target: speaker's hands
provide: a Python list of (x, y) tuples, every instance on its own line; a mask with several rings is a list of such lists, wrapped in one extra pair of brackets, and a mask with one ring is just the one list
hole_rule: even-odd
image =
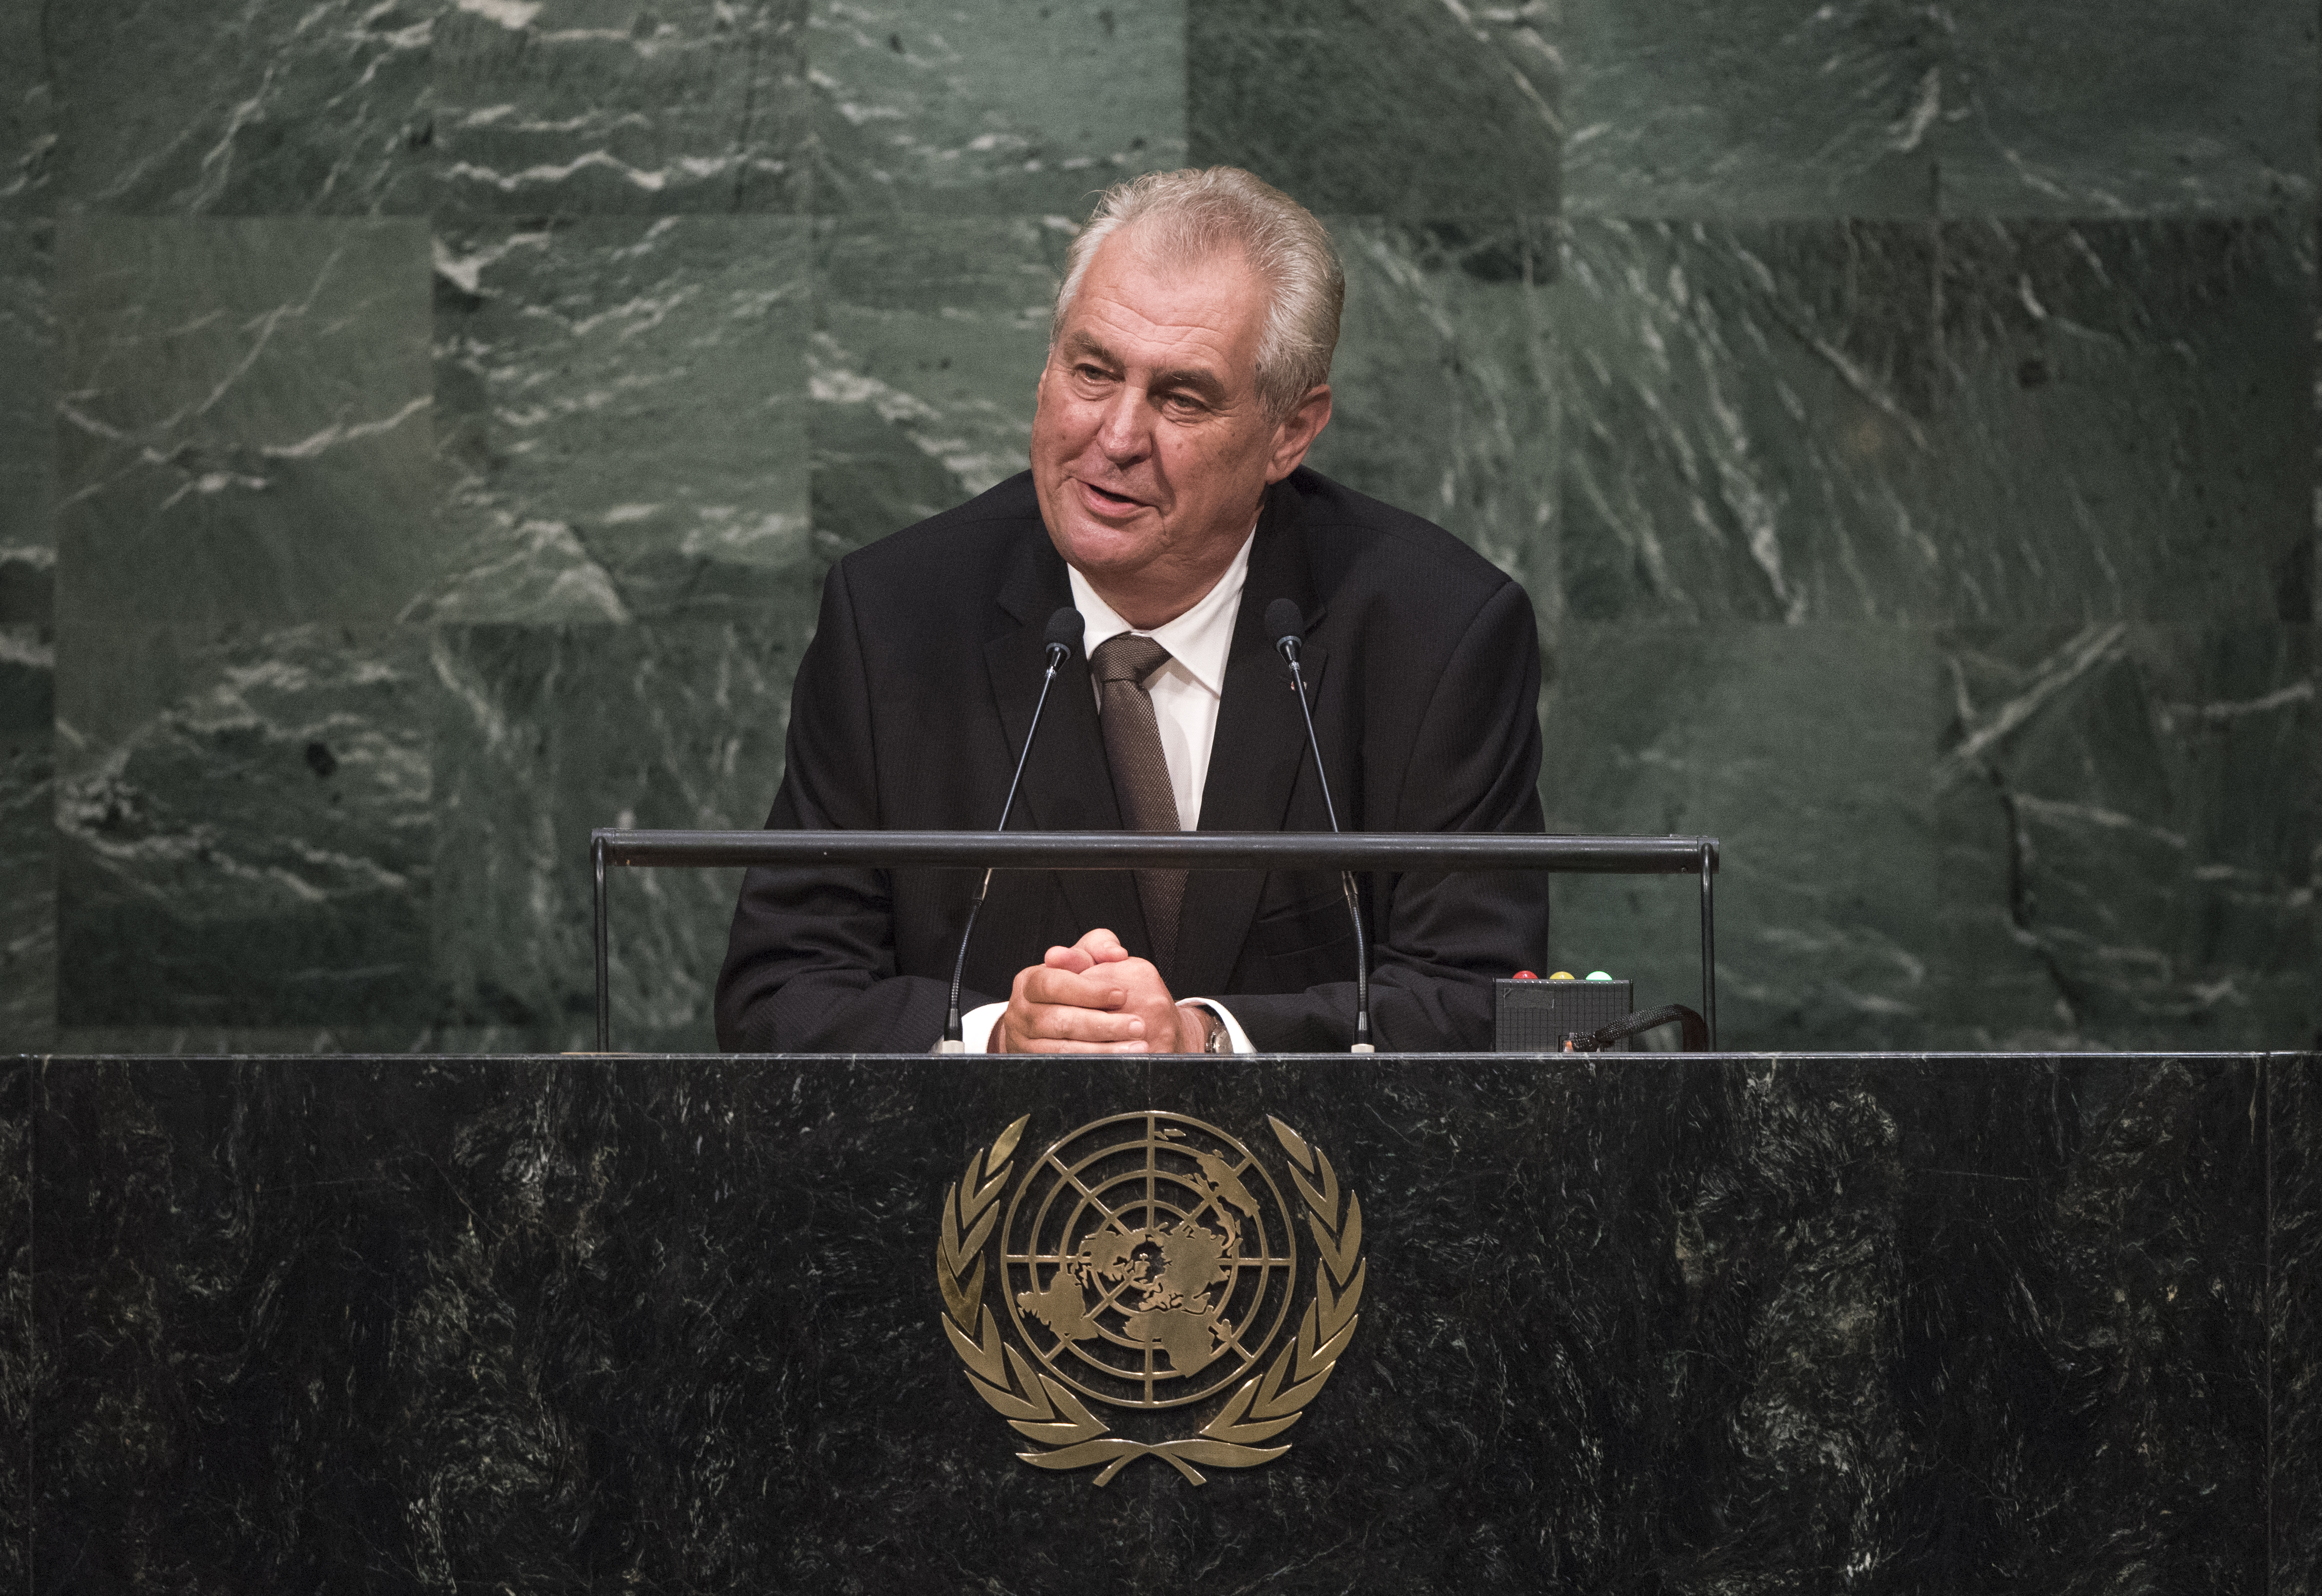
[(1200, 1017), (1179, 1009), (1151, 962), (1130, 955), (1111, 930), (1100, 928), (1088, 932), (1073, 947), (1050, 947), (1040, 964), (1018, 972), (1007, 1007), (992, 1031), (991, 1052), (1065, 1053), (1201, 1052), (1207, 1035)]

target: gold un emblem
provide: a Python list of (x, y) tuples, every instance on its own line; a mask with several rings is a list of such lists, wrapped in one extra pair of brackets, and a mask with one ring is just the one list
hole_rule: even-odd
[[(1035, 1446), (1019, 1456), (1041, 1469), (1065, 1471), (1100, 1465), (1094, 1482), (1103, 1486), (1138, 1457), (1158, 1456), (1196, 1486), (1206, 1479), (1195, 1465), (1244, 1469), (1275, 1460), (1290, 1447), (1263, 1445), (1292, 1427), (1329, 1378), (1354, 1333), (1366, 1277), (1359, 1200), (1341, 1189), (1329, 1159), (1278, 1118), (1268, 1117), (1297, 1200), (1288, 1201), (1266, 1164), (1228, 1132), (1190, 1117), (1151, 1110), (1100, 1119), (1062, 1137), (1016, 1173), (1012, 1160), (1029, 1116), (1018, 1119), (974, 1157), (944, 1199), (937, 1274), (946, 1309), (943, 1326), (977, 1393)], [(1294, 1319), (1301, 1217), (1318, 1253), (1304, 1310)], [(985, 1299), (987, 1261), (995, 1264), (1011, 1338)], [(1088, 1403), (1129, 1413), (1114, 1418), (1158, 1438), (1117, 1435)]]

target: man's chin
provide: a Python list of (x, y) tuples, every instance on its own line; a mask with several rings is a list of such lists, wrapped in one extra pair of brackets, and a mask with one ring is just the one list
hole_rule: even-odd
[(1067, 514), (1056, 542), (1063, 558), (1085, 574), (1093, 575), (1136, 569), (1147, 561), (1154, 551), (1151, 527), (1138, 523), (1150, 521), (1149, 514), (1134, 518), (1128, 525), (1116, 525), (1091, 516)]

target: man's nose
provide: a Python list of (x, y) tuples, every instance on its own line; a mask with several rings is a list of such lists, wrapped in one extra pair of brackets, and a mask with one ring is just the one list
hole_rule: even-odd
[(1107, 402), (1098, 427), (1097, 442), (1105, 454), (1118, 465), (1140, 461), (1150, 451), (1152, 417), (1146, 393), (1125, 382)]

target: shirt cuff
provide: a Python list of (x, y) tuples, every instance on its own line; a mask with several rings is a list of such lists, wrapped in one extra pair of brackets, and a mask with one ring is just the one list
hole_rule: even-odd
[(1006, 1008), (1005, 1002), (992, 1002), (974, 1008), (962, 1017), (962, 1033), (965, 1051), (970, 1053), (987, 1053), (992, 1033)]
[(1200, 998), (1180, 999), (1179, 1007), (1198, 1006), (1217, 1016), (1224, 1026), (1230, 1044), (1230, 1051), (1236, 1053), (1251, 1053), (1256, 1051), (1251, 1042), (1230, 1010), (1216, 1000)]

